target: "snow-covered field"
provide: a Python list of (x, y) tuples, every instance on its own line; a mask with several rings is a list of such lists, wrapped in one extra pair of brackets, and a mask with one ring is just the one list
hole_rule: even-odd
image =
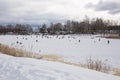
[(70, 65), (60, 63), (56, 62), (47, 61), (34, 59), (28, 58), (22, 58), (14, 57), (6, 55), (0, 53), (0, 80), (120, 80), (120, 77), (115, 76), (91, 70), (78, 67)]
[(43, 54), (54, 54), (60, 56), (63, 60), (75, 63), (82, 63), (80, 64), (86, 63), (86, 59), (90, 57), (90, 56), (94, 58), (104, 60), (102, 61), (107, 61), (109, 65), (113, 67), (118, 68), (120, 69), (120, 40), (118, 39), (109, 39), (110, 43), (108, 45), (108, 39), (98, 37), (101, 35), (84, 35), (86, 36), (80, 35), (61, 35), (57, 36), (57, 35), (52, 36), (48, 35), (43, 36), (41, 35), (7, 35), (0, 35), (0, 43), (8, 45), (12, 47), (18, 48), (21, 49), (32, 52)]

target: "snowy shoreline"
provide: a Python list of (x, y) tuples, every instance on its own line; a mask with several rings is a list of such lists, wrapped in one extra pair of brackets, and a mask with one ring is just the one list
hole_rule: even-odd
[(21, 58), (5, 55), (0, 53), (0, 80), (120, 80), (120, 77), (115, 76), (108, 74), (103, 73), (92, 70), (82, 68), (74, 66), (61, 63), (57, 62), (53, 62), (49, 61), (39, 60), (28, 58)]

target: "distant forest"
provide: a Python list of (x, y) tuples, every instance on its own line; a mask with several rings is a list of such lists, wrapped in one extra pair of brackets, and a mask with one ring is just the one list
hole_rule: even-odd
[(103, 34), (108, 33), (119, 34), (120, 36), (120, 24), (113, 21), (108, 20), (104, 20), (100, 18), (95, 18), (90, 20), (89, 18), (87, 18), (83, 19), (84, 20), (77, 22), (79, 21), (75, 21), (71, 20), (73, 21), (67, 20), (64, 24), (62, 23), (52, 23), (48, 26), (47, 24), (41, 24), (41, 26), (38, 26), (37, 31), (34, 31), (32, 27), (33, 26), (31, 26), (27, 24), (28, 25), (18, 24), (14, 25), (10, 24), (3, 26), (5, 25), (0, 25), (0, 34), (5, 34), (9, 33), (18, 34), (24, 34), (22, 35), (27, 34), (39, 33), (48, 34), (94, 34), (98, 33)]

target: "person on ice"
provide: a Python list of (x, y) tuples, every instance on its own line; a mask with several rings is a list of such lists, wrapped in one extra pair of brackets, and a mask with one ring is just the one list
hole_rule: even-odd
[(109, 39), (108, 41), (108, 45), (110, 43)]

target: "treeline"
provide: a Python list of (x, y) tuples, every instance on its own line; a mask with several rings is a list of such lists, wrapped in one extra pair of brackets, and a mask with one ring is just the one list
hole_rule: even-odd
[(63, 24), (61, 23), (54, 23), (56, 24), (51, 23), (50, 26), (47, 27), (46, 24), (43, 24), (39, 29), (41, 33), (57, 34), (63, 34), (65, 33), (68, 34), (66, 33), (70, 34), (68, 33), (77, 34), (90, 34), (101, 33), (105, 33), (103, 34), (108, 33), (119, 33), (120, 35), (120, 26), (119, 24), (114, 22), (115, 21), (106, 20), (100, 19), (102, 18), (98, 18), (90, 20), (88, 19), (90, 18), (88, 18), (84, 19), (85, 20), (79, 22), (77, 21), (69, 21), (71, 20), (65, 21), (67, 22)]
[(16, 34), (27, 34), (31, 32), (33, 32), (33, 30), (31, 26), (30, 25), (26, 25), (18, 24), (14, 25), (8, 24), (10, 25), (0, 25), (0, 34), (4, 34), (8, 33), (11, 34), (9, 33)]
[(24, 25), (20, 24), (12, 25), (10, 24), (5, 26), (1, 25), (0, 26), (0, 33), (3, 34), (13, 32), (11, 33), (18, 34), (29, 34), (34, 32), (35, 33), (51, 34), (90, 34), (103, 33), (101, 34), (110, 33), (116, 33), (120, 35), (120, 24), (113, 21), (108, 20), (104, 20), (100, 18), (92, 19), (91, 20), (88, 18), (87, 18), (83, 19), (84, 20), (77, 22), (79, 21), (71, 21), (69, 20), (64, 23), (52, 23), (48, 26), (47, 24), (43, 24), (40, 26), (38, 26), (37, 31), (34, 31), (32, 27), (29, 25)]

